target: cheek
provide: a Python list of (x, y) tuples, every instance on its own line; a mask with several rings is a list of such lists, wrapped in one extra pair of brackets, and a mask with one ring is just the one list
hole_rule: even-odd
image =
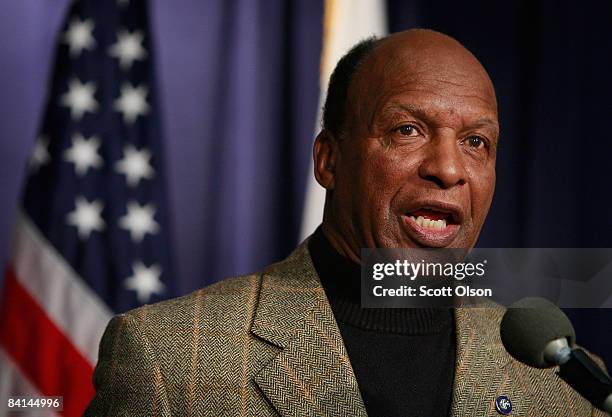
[(477, 176), (476, 175), (472, 181), (472, 197), (473, 205), (472, 207), (474, 216), (478, 221), (483, 221), (487, 214), (491, 203), (495, 187), (496, 178), (495, 169), (492, 168), (485, 171), (480, 171)]
[(388, 231), (395, 227), (391, 225), (393, 214), (394, 200), (405, 184), (409, 182), (412, 175), (416, 172), (409, 156), (403, 154), (396, 149), (386, 147), (376, 139), (370, 139), (370, 147), (364, 150), (360, 157), (358, 166), (354, 166), (353, 175), (359, 177), (359, 195), (353, 195), (355, 207), (359, 207), (359, 213), (362, 222), (365, 222), (375, 229), (381, 231)]
[(364, 188), (368, 191), (366, 198), (372, 201), (378, 206), (384, 205), (388, 206), (391, 199), (398, 191), (406, 180), (408, 170), (406, 166), (407, 160), (391, 149), (386, 149), (380, 145), (377, 140), (371, 139), (372, 145), (363, 155), (361, 159), (361, 165), (355, 173), (362, 176)]

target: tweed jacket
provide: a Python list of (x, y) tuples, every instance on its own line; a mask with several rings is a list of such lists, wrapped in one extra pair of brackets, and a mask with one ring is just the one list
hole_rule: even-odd
[[(268, 267), (264, 272), (225, 280), (180, 298), (142, 307), (116, 317), (109, 323), (100, 345), (99, 359), (94, 376), (96, 395), (84, 413), (88, 416), (366, 416), (362, 397), (335, 319), (310, 257), (306, 243), (302, 243), (286, 260)], [(571, 390), (550, 370), (536, 370), (516, 362), (505, 352), (499, 337), (499, 324), (503, 312), (502, 308), (456, 309), (456, 366), (451, 408), (453, 416), (496, 416), (495, 402), (496, 396), (507, 395), (513, 403), (512, 416), (604, 416)]]

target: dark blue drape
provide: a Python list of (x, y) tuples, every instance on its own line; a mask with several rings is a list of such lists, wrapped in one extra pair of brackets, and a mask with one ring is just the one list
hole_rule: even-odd
[[(568, 0), (527, 0), (507, 2), (441, 0), (434, 2), (423, 0), (411, 1), (389, 0), (390, 30), (395, 31), (417, 26), (435, 29), (457, 38), (477, 56), (489, 71), (497, 90), (501, 128), (497, 165), (498, 181), (493, 205), (479, 243), (480, 247), (612, 247), (612, 130), (609, 123), (612, 118), (612, 28), (610, 24), (612, 5), (608, 2)], [(612, 310), (573, 309), (567, 311), (576, 326), (579, 342), (606, 358), (608, 365), (612, 364)]]

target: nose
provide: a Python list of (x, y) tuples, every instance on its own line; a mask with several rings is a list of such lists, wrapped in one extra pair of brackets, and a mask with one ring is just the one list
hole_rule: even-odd
[(442, 189), (448, 189), (458, 185), (462, 185), (466, 183), (467, 179), (467, 175), (460, 147), (455, 134), (450, 132), (446, 132), (432, 138), (426, 147), (425, 151), (425, 155), (419, 167), (419, 173), (420, 177), (435, 184), (438, 187)]

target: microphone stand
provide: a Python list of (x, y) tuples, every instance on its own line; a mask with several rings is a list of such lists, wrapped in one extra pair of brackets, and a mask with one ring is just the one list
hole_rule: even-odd
[(560, 368), (558, 375), (586, 399), (590, 401), (595, 407), (612, 415), (612, 380), (582, 349), (575, 349), (571, 350), (566, 350), (564, 356), (556, 358)]

